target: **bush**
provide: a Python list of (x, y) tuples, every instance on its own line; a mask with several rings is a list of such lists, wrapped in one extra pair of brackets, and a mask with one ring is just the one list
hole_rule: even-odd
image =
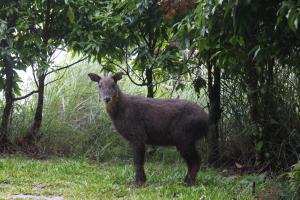
[(300, 161), (297, 161), (299, 162), (295, 164), (292, 169), (290, 173), (289, 174), (290, 182), (290, 186), (291, 190), (295, 193), (295, 197), (299, 198), (300, 190)]

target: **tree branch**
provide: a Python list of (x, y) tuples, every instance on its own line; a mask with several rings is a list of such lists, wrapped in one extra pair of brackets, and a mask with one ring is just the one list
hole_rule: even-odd
[(121, 69), (125, 74), (126, 72), (126, 71), (121, 65), (116, 63), (111, 59), (107, 57), (105, 57), (106, 61), (107, 59), (109, 63), (115, 65)]
[(138, 27), (140, 31), (141, 35), (141, 36), (143, 39), (145, 43), (148, 47), (149, 50), (151, 47), (150, 41), (148, 41), (146, 37), (143, 33), (143, 31), (141, 27), (139, 25)]
[(52, 83), (57, 81), (64, 77), (64, 76), (66, 72), (66, 69), (63, 74), (59, 77), (58, 78), (51, 81), (45, 84), (45, 87), (51, 84)]
[(89, 57), (87, 56), (85, 57), (84, 57), (80, 59), (73, 63), (66, 66), (55, 69), (46, 73), (46, 76), (52, 73), (57, 72), (61, 70), (69, 68), (76, 64), (77, 64), (87, 59)]
[(32, 74), (34, 79), (34, 81), (36, 85), (37, 88), (38, 86), (38, 82), (35, 74), (35, 70), (33, 64), (31, 66), (32, 70)]
[(129, 30), (131, 34), (132, 35), (133, 35), (135, 41), (138, 47), (141, 48), (140, 42), (139, 41), (136, 35), (135, 34), (132, 29), (129, 29)]
[(128, 69), (128, 67), (126, 71), (121, 65), (120, 65), (111, 60), (112, 59), (106, 58), (110, 63), (117, 66), (121, 69), (122, 69), (125, 74), (127, 75), (131, 82), (138, 86), (143, 86), (147, 85), (143, 83), (142, 84), (135, 82), (132, 78), (129, 73)]
[(146, 82), (144, 76), (143, 78), (143, 74), (142, 72), (142, 76), (139, 76), (134, 70), (130, 70), (131, 67), (130, 66), (128, 62), (128, 48), (126, 48), (125, 58), (125, 62), (128, 74), (129, 77), (131, 75), (129, 75), (130, 73), (128, 72), (132, 71), (135, 76), (137, 76), (140, 81), (142, 81), (142, 83), (140, 84), (146, 85)]
[(13, 101), (16, 101), (21, 100), (27, 98), (32, 95), (39, 92), (37, 91), (39, 90), (36, 90), (32, 91), (29, 93), (23, 96), (15, 98), (13, 98)]

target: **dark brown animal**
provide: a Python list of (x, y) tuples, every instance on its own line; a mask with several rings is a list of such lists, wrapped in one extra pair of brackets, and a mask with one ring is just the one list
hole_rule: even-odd
[(113, 76), (110, 72), (107, 76), (99, 76), (90, 72), (89, 76), (91, 80), (98, 83), (100, 98), (105, 102), (107, 111), (111, 118), (116, 129), (131, 145), (133, 150), (135, 169), (136, 172), (135, 181), (137, 187), (142, 186), (146, 179), (144, 168), (145, 144), (158, 145), (171, 145), (175, 146), (187, 164), (188, 171), (184, 181), (188, 186), (194, 185), (196, 176), (200, 166), (200, 160), (195, 147), (195, 142), (200, 138), (206, 135), (208, 130), (208, 115), (197, 104), (182, 100), (168, 99), (154, 99), (136, 96), (123, 95), (116, 82), (122, 78), (122, 73), (117, 73)]

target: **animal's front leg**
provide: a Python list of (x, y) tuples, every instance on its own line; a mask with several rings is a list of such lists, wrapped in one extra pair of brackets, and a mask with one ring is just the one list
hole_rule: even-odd
[(141, 187), (146, 181), (146, 177), (144, 169), (144, 165), (145, 149), (145, 144), (141, 143), (133, 143), (132, 145), (134, 158), (135, 172), (136, 172), (135, 177), (135, 183), (136, 187)]

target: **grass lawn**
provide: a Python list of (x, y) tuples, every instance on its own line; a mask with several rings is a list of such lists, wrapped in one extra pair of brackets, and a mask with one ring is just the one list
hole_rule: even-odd
[(53, 196), (58, 196), (64, 199), (170, 199), (229, 199), (254, 199), (252, 192), (252, 182), (256, 182), (258, 193), (263, 194), (267, 191), (271, 193), (267, 188), (271, 180), (264, 181), (263, 176), (224, 176), (219, 172), (209, 169), (202, 169), (198, 175), (196, 187), (186, 188), (182, 183), (182, 179), (185, 174), (185, 165), (181, 162), (168, 163), (162, 162), (146, 162), (146, 171), (148, 182), (140, 189), (136, 189), (133, 184), (133, 180), (134, 174), (131, 162), (118, 161), (101, 163), (85, 160), (60, 159), (38, 160), (29, 159), (19, 156), (6, 156), (0, 158), (0, 199), (12, 199), (12, 195), (23, 194)]

